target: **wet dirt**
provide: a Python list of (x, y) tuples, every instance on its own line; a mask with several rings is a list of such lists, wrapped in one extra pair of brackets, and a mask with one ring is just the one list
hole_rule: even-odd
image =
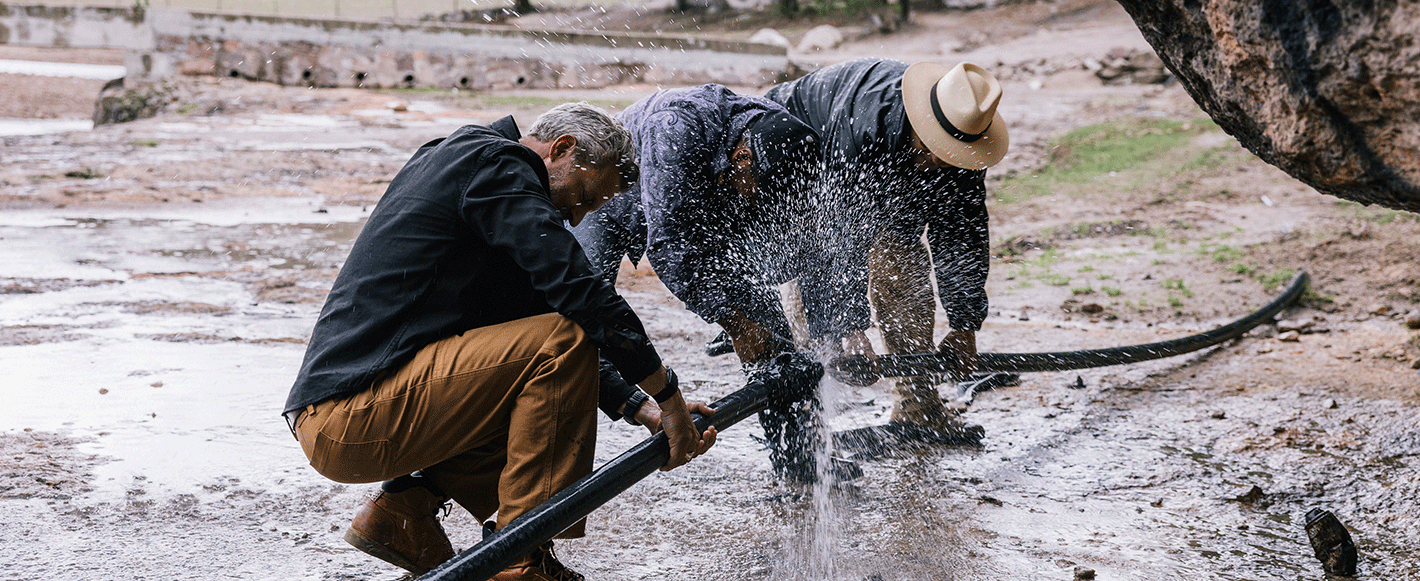
[[(1323, 197), (1242, 151), (1215, 129), (1201, 136), (1225, 161), (1195, 172), (1100, 187), (1094, 192), (992, 202), (992, 311), (978, 339), (983, 352), (1060, 351), (1160, 341), (1213, 328), (1260, 306), (1279, 290), (1270, 274), (1304, 268), (1315, 278), (1314, 292), (1274, 324), (1201, 353), (1127, 366), (1023, 375), (1020, 385), (980, 393), (962, 417), (987, 428), (981, 448), (925, 447), (859, 455), (865, 477), (849, 483), (804, 485), (774, 480), (752, 420), (726, 431), (712, 453), (680, 470), (653, 475), (593, 515), (588, 539), (558, 543), (563, 560), (594, 579), (1072, 579), (1080, 567), (1103, 579), (1322, 580), (1301, 522), (1307, 509), (1325, 507), (1350, 527), (1361, 556), (1361, 579), (1420, 579), (1414, 547), (1420, 528), (1411, 503), (1420, 495), (1418, 333), (1403, 323), (1420, 301), (1420, 220)], [(185, 106), (150, 120), (75, 132), (0, 137), (0, 503), (0, 577), (16, 579), (397, 579), (402, 573), (347, 546), (340, 536), (369, 486), (335, 485), (312, 472), (278, 414), (322, 300), (367, 212), (414, 147), (455, 128), (512, 114), (525, 126), (546, 105), (544, 99), (497, 106), (460, 94), (294, 89), (205, 77), (182, 80)], [(987, 186), (1006, 189), (1002, 176), (1038, 173), (1052, 157), (1052, 138), (1087, 124), (1134, 117), (1188, 121), (1202, 116), (1178, 86), (1107, 86), (1068, 63), (1138, 41), (1121, 31), (1120, 13), (1094, 2), (1063, 2), (1053, 14), (1021, 6), (962, 13), (924, 13), (899, 36), (863, 38), (823, 58), (892, 53), (946, 61), (990, 53), (1015, 72), (1049, 52), (1054, 72), (1005, 79), (1014, 148)], [(646, 267), (625, 266), (619, 285), (694, 398), (712, 400), (741, 387), (737, 364), (702, 354), (717, 329), (688, 314)], [(891, 410), (887, 382), (859, 389), (828, 382), (823, 386), (830, 428), (881, 424)], [(606, 461), (646, 436), (640, 428), (603, 421), (597, 462)], [(954, 31), (994, 18), (1002, 22), (967, 52), (944, 50), (933, 27)], [(479, 525), (458, 509), (444, 521), (458, 549), (477, 540)], [(89, 112), (57, 100), (31, 118), (86, 118)], [(49, 81), (18, 75), (0, 91), (28, 95)], [(594, 96), (628, 104), (651, 88), (621, 87)], [(584, 99), (583, 92), (534, 96)]]

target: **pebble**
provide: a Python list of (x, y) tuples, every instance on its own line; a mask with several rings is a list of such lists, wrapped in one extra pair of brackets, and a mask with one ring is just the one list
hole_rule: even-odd
[(1405, 319), (1405, 324), (1407, 328), (1414, 329), (1420, 329), (1420, 311), (1411, 311)]
[(1337, 409), (1339, 404), (1333, 399), (1328, 398), (1328, 399), (1323, 400), (1322, 405), (1323, 409)]
[(1284, 342), (1299, 342), (1300, 338), (1300, 333), (1296, 330), (1283, 332), (1277, 336), (1278, 340)]
[(1088, 581), (1096, 579), (1096, 574), (1094, 570), (1086, 567), (1077, 567), (1074, 571), (1074, 579), (1077, 581)]

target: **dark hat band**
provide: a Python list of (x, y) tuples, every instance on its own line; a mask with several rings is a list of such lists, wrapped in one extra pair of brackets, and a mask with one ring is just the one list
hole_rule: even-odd
[(937, 90), (938, 84), (933, 83), (930, 92), (930, 102), (934, 116), (939, 123), (947, 132), (950, 136), (960, 141), (967, 143), (971, 143), (981, 139), (990, 128), (990, 122), (982, 132), (974, 134), (969, 134), (962, 131), (953, 125), (944, 113), (939, 103), (937, 95)]

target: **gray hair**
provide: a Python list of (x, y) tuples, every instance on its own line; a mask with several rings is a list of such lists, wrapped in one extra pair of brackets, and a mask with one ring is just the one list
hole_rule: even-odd
[(611, 164), (615, 166), (621, 176), (623, 189), (627, 189), (639, 180), (639, 166), (635, 154), (634, 141), (629, 131), (602, 108), (584, 101), (558, 105), (539, 116), (528, 131), (529, 136), (544, 142), (551, 141), (562, 135), (571, 135), (577, 139), (576, 160), (595, 165)]

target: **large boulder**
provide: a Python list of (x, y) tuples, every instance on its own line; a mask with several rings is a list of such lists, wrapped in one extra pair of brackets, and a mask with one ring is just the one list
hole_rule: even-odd
[(1420, 2), (1401, 0), (1118, 0), (1138, 25), (1147, 40), (1197, 103), (1250, 151), (1321, 192), (1359, 202), (1420, 213)]

